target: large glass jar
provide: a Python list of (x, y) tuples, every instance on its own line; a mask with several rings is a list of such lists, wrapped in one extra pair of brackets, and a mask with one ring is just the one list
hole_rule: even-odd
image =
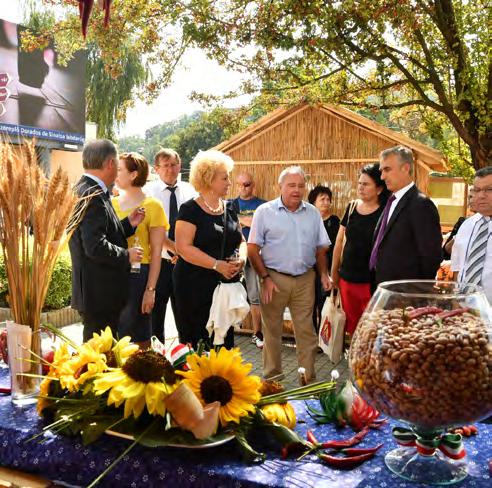
[(492, 414), (492, 316), (489, 304), (481, 288), (474, 285), (461, 285), (451, 282), (409, 280), (388, 282), (379, 285), (356, 329), (349, 354), (349, 363), (354, 384), (364, 398), (374, 407), (389, 416), (409, 424), (409, 428), (395, 428), (393, 433), (396, 441), (402, 446), (386, 455), (385, 462), (392, 471), (407, 479), (418, 482), (438, 484), (448, 484), (462, 480), (467, 473), (460, 436), (447, 433), (449, 427), (458, 426), (482, 419)]

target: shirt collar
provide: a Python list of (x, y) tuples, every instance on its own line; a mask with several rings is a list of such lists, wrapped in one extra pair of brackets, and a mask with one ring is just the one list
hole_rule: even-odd
[(87, 177), (95, 181), (102, 189), (105, 193), (108, 193), (108, 189), (105, 183), (98, 177), (92, 174), (84, 173), (83, 176)]
[[(169, 185), (167, 184), (159, 178), (158, 182), (159, 188), (161, 191), (165, 191), (168, 187), (172, 187), (172, 185)], [(174, 187), (179, 187), (180, 182), (179, 180), (175, 183)]]
[(395, 192), (394, 193), (395, 199), (398, 200), (402, 198), (415, 184), (412, 180), (412, 182), (406, 186)]
[(277, 205), (278, 209), (283, 209), (292, 213), (296, 213), (306, 208), (306, 203), (303, 201), (301, 201), (301, 203), (299, 207), (294, 211), (293, 212), (290, 210), (284, 205), (281, 197), (280, 196), (277, 200)]

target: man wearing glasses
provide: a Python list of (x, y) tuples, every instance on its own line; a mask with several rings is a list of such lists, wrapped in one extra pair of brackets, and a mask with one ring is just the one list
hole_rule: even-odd
[(155, 303), (152, 313), (152, 332), (162, 343), (164, 340), (164, 323), (167, 304), (170, 298), (174, 316), (176, 317), (175, 308), (175, 301), (173, 292), (172, 273), (177, 258), (174, 247), (174, 235), (177, 216), (181, 204), (198, 196), (192, 185), (178, 178), (181, 171), (181, 159), (177, 152), (168, 148), (163, 148), (154, 156), (154, 167), (160, 179), (147, 183), (143, 189), (146, 195), (155, 197), (162, 203), (170, 225), (168, 235), (172, 248), (162, 248), (162, 260), (160, 273), (156, 287), (156, 296)]
[[(255, 184), (252, 175), (246, 172), (242, 172), (237, 179), (237, 184), (239, 188), (239, 195), (236, 199), (232, 200), (232, 204), (238, 215), (244, 237), (248, 241), (253, 216), (256, 210), (265, 200), (261, 199), (254, 195)], [(245, 265), (244, 272), (248, 297), (250, 303), (250, 307), (253, 329), (252, 341), (260, 350), (263, 346), (263, 335), (261, 329), (261, 323), (259, 293), (258, 278), (256, 272), (248, 260)]]
[(461, 226), (456, 235), (451, 257), (453, 271), (458, 269), (458, 281), (462, 283), (470, 283), (482, 286), (490, 303), (492, 304), (492, 241), (490, 237), (492, 230), (492, 166), (480, 169), (476, 172), (473, 186), (470, 191), (473, 201), (473, 208), (477, 213), (466, 220)]

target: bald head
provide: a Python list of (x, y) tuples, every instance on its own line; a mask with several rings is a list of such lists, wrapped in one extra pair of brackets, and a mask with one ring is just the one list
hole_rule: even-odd
[(244, 200), (248, 200), (254, 198), (254, 180), (252, 174), (248, 172), (241, 172), (238, 176), (236, 180), (239, 188), (239, 197)]

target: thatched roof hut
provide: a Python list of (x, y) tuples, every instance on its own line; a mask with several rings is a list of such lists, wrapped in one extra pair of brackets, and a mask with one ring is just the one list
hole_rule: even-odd
[(366, 164), (378, 161), (378, 154), (384, 149), (401, 144), (413, 150), (416, 163), (415, 180), (421, 190), (427, 192), (430, 172), (446, 170), (444, 159), (441, 153), (402, 134), (344, 108), (326, 104), (314, 105), (303, 104), (290, 108), (280, 108), (268, 114), (238, 134), (215, 147), (231, 156), (235, 162), (231, 195), (236, 195), (235, 175), (242, 171), (247, 171), (254, 175), (258, 195), (268, 200), (277, 197), (277, 178), (282, 169), (290, 165), (301, 165), (309, 176), (309, 189), (318, 184), (328, 185), (333, 191), (333, 209), (335, 214), (341, 215), (349, 200), (355, 197), (359, 169)]

